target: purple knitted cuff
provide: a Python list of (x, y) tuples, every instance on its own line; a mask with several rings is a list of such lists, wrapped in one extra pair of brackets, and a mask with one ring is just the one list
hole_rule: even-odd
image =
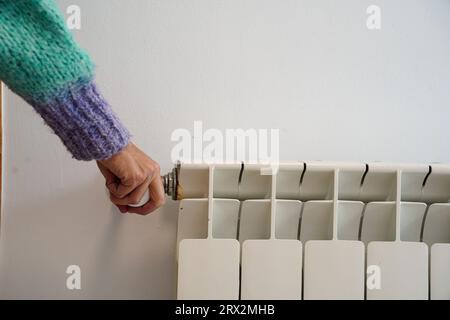
[(102, 97), (93, 81), (81, 82), (64, 90), (59, 94), (44, 102), (30, 101), (31, 104), (44, 120), (60, 138), (64, 144), (76, 159), (81, 160), (105, 159), (110, 157), (118, 152), (128, 144), (130, 138), (130, 134), (113, 112), (106, 100)]

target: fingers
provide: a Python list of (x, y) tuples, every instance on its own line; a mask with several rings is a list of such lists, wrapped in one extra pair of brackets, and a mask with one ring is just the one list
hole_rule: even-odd
[(121, 198), (116, 197), (114, 194), (110, 193), (110, 198), (113, 203), (117, 205), (124, 205), (135, 204), (139, 203), (146, 191), (149, 187), (151, 181), (151, 177), (148, 177), (144, 182), (127, 195), (125, 197)]
[(121, 213), (126, 213), (127, 211), (127, 206), (125, 205), (116, 205), (117, 209), (118, 208)]
[[(132, 143), (129, 143), (126, 147), (119, 152), (108, 159), (98, 160), (97, 164), (106, 181), (106, 186), (110, 193), (111, 200), (118, 208), (123, 213), (128, 212), (132, 212), (140, 214), (148, 214), (165, 203), (165, 195), (164, 190), (160, 176), (160, 170), (159, 165)], [(148, 189), (149, 191), (150, 200), (144, 206), (137, 208), (128, 206), (132, 204), (138, 204)]]
[[(120, 199), (124, 200), (120, 202), (112, 201), (117, 204), (129, 204), (138, 203), (134, 200), (137, 196), (139, 201), (149, 184), (155, 174), (159, 174), (159, 170), (158, 173), (153, 163), (149, 161), (145, 162), (140, 165), (133, 161), (125, 165), (126, 171), (123, 173), (119, 172), (120, 175), (115, 174), (116, 178), (113, 183), (108, 183), (107, 187), (114, 199)], [(134, 193), (137, 189), (139, 192)], [(129, 196), (130, 199), (126, 200)]]
[(148, 214), (154, 211), (165, 203), (165, 194), (161, 179), (159, 177), (155, 177), (151, 182), (149, 187), (150, 201), (144, 205), (140, 207), (128, 207), (128, 212), (137, 214), (144, 215)]
[(145, 181), (151, 173), (149, 169), (146, 173), (146, 171), (138, 166), (136, 163), (132, 162), (127, 165), (127, 171), (121, 175), (116, 177), (119, 179), (119, 183), (115, 184), (108, 184), (107, 186), (111, 194), (115, 197), (121, 199), (125, 198), (128, 195)]

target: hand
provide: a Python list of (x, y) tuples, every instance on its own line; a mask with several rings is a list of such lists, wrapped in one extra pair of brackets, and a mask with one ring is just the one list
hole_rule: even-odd
[[(110, 158), (105, 160), (98, 160), (97, 164), (106, 181), (106, 186), (110, 193), (110, 199), (119, 209), (123, 213), (130, 212), (145, 215), (157, 209), (165, 203), (165, 195), (160, 173), (160, 169), (158, 164), (132, 143), (130, 142), (124, 149)], [(131, 207), (130, 204), (138, 204), (147, 189), (149, 190), (150, 199), (147, 203), (140, 207)]]

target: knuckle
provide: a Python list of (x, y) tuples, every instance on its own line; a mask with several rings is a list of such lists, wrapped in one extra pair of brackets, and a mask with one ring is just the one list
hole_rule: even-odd
[(141, 171), (137, 172), (132, 176), (132, 181), (134, 185), (136, 185), (142, 183), (145, 179), (146, 178), (144, 173)]
[(137, 180), (137, 176), (135, 174), (131, 175), (126, 181), (126, 185), (124, 182), (125, 185), (130, 186), (134, 186), (136, 184)]
[(159, 174), (160, 170), (159, 164), (158, 164), (154, 162), (150, 162), (146, 168), (148, 175), (148, 176), (152, 176), (156, 174)]

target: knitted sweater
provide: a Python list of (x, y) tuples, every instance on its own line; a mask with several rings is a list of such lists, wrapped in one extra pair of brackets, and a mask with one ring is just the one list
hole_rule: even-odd
[(76, 159), (83, 160), (102, 159), (109, 158), (128, 144), (130, 137), (129, 133), (114, 113), (110, 106), (100, 93), (94, 81), (93, 65), (89, 55), (78, 46), (65, 26), (65, 22), (53, 0), (0, 0), (0, 79), (6, 83), (9, 88), (27, 101), (53, 130)]

